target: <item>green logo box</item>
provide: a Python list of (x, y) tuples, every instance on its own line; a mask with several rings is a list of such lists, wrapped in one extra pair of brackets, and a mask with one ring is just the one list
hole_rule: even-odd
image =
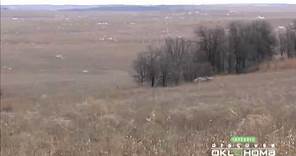
[(231, 142), (234, 143), (256, 143), (257, 142), (257, 138), (253, 136), (232, 136), (230, 139)]

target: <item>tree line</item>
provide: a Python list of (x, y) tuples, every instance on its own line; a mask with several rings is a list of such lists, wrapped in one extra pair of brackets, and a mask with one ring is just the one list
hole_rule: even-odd
[(271, 25), (271, 24), (264, 20), (257, 20), (249, 22), (237, 21), (232, 22), (225, 27), (221, 27), (217, 26), (213, 28), (199, 27), (195, 32), (197, 39), (195, 40), (190, 40), (182, 38), (168, 38), (159, 46), (149, 46), (144, 52), (139, 53), (133, 64), (134, 72), (135, 70), (134, 78), (140, 85), (148, 84), (152, 87), (159, 86), (167, 87), (165, 86), (177, 85), (182, 82), (191, 82), (198, 77), (209, 76), (215, 74), (240, 73), (244, 73), (253, 71), (257, 69), (260, 63), (271, 60), (274, 55), (278, 53), (283, 56), (285, 55), (290, 58), (296, 57), (296, 20), (290, 25), (279, 31), (275, 31)]

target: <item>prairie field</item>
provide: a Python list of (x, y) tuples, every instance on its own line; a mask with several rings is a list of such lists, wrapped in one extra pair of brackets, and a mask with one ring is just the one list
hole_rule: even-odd
[(237, 11), (225, 14), (218, 12), (211, 13), (189, 12), (108, 12), (86, 11), (1, 11), (1, 151), (1, 155), (6, 156), (92, 156), (105, 155), (112, 156), (122, 155), (126, 156), (137, 155), (208, 156), (211, 143), (227, 142), (232, 135), (252, 135), (257, 137), (260, 143), (276, 143), (279, 156), (296, 156), (296, 64), (294, 60), (267, 65), (262, 65), (262, 71), (248, 74), (215, 76), (213, 81), (198, 83), (185, 83), (177, 87), (159, 88), (153, 88), (138, 86), (133, 80), (132, 63), (138, 53), (144, 51), (148, 45), (161, 43), (165, 37), (177, 37), (196, 38), (194, 30), (200, 26), (206, 26), (225, 25), (234, 20), (254, 20), (259, 16), (263, 17), (271, 23), (274, 28), (288, 25), (296, 16), (296, 11), (260, 11), (242, 12)]

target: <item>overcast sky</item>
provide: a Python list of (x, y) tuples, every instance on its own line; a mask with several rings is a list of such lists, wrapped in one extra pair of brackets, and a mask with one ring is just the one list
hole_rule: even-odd
[(296, 4), (296, 0), (1, 0), (1, 4), (3, 5), (18, 4), (56, 4), (60, 5), (65, 4), (88, 5), (97, 4), (128, 4), (145, 5), (166, 4), (170, 5), (177, 4), (212, 4), (243, 3), (283, 3)]

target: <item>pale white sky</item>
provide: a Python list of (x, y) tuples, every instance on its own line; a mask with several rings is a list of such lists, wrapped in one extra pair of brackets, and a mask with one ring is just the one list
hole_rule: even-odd
[(3, 5), (18, 4), (55, 4), (59, 5), (66, 4), (83, 5), (104, 4), (130, 4), (141, 5), (146, 4), (144, 5), (165, 4), (171, 5), (174, 4), (209, 4), (240, 3), (283, 3), (296, 4), (296, 0), (1, 0), (1, 4)]

